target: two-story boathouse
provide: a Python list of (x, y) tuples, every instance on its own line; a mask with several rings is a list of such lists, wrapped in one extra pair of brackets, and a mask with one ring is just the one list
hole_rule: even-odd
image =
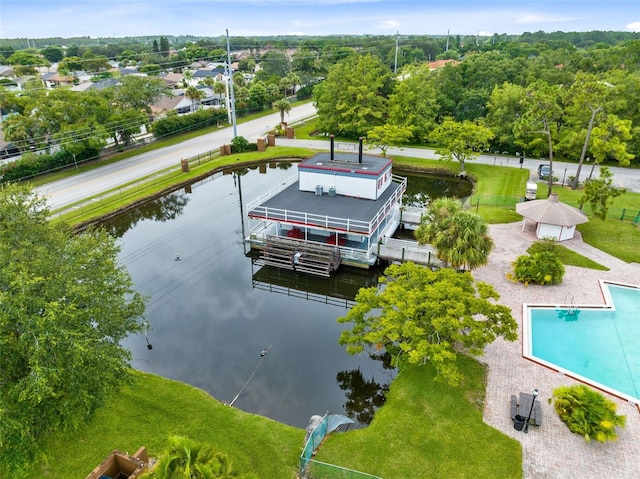
[(400, 224), (402, 197), (406, 189), (407, 179), (392, 174), (392, 162), (389, 158), (363, 154), (361, 139), (358, 153), (335, 153), (332, 137), (330, 152), (317, 154), (297, 164), (297, 175), (247, 205), (247, 213), (249, 220), (249, 235), (246, 240), (251, 247), (262, 250), (261, 261), (266, 264), (313, 274), (328, 276), (342, 264), (368, 268), (378, 260), (378, 245), (384, 237), (392, 235)]

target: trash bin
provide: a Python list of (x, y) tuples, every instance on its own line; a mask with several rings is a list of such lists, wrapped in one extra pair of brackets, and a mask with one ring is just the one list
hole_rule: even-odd
[(518, 431), (522, 431), (527, 418), (519, 415), (516, 415), (514, 419), (514, 428)]

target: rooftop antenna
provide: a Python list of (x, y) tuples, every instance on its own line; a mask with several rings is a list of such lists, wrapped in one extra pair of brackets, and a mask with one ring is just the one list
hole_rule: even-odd
[(233, 74), (231, 63), (230, 49), (228, 29), (226, 29), (227, 43), (227, 62), (229, 70), (229, 78), (231, 98), (230, 106), (231, 106), (232, 117), (233, 133), (233, 137), (236, 138), (237, 136), (236, 114), (235, 109), (235, 99), (234, 95)]

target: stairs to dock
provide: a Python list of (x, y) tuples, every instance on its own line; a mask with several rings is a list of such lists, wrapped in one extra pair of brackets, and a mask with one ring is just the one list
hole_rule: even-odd
[(260, 259), (263, 264), (324, 277), (329, 277), (333, 271), (337, 270), (341, 262), (339, 249), (335, 246), (316, 243), (310, 243), (304, 240), (274, 236), (267, 236), (265, 246)]

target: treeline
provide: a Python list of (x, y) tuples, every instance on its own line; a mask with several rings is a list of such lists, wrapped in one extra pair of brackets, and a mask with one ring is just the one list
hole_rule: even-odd
[[(416, 144), (433, 142), (433, 131), (445, 121), (470, 122), (492, 129), (489, 149), (496, 152), (584, 161), (639, 161), (640, 149), (640, 39), (627, 40), (611, 45), (599, 41), (586, 48), (576, 48), (559, 34), (529, 34), (528, 41), (501, 41), (495, 36), (480, 42), (465, 43), (468, 39), (448, 38), (449, 49), (441, 50), (446, 38), (408, 37), (399, 44), (398, 64), (395, 60), (395, 42), (388, 37), (369, 37), (365, 48), (338, 43), (347, 37), (324, 37), (301, 40), (293, 53), (272, 45), (254, 44), (244, 38), (252, 52), (239, 61), (240, 72), (255, 72), (247, 81), (242, 74), (233, 74), (237, 115), (263, 110), (286, 97), (308, 95), (312, 88), (321, 131), (354, 138), (367, 135), (376, 127), (394, 126), (397, 138)], [(16, 95), (0, 87), (3, 114), (12, 114), (2, 125), (6, 140), (15, 142), (24, 153), (34, 149), (54, 152), (57, 147), (78, 158), (82, 151), (98, 150), (109, 142), (126, 147), (134, 135), (150, 125), (150, 104), (168, 91), (159, 78), (127, 76), (118, 78), (116, 86), (99, 91), (73, 92), (59, 88), (48, 92), (36, 76)], [(153, 48), (160, 63), (189, 62), (215, 54), (221, 57), (221, 40), (200, 40), (187, 46), (180, 54), (166, 51), (168, 39), (162, 37)], [(101, 64), (94, 52), (85, 52), (77, 66)], [(135, 52), (121, 53), (120, 61), (126, 65), (143, 63)], [(438, 58), (452, 60), (443, 68), (431, 69), (429, 50)], [(198, 90), (191, 86), (185, 93), (197, 110)], [(381, 144), (391, 130), (375, 132)], [(618, 39), (595, 34), (580, 39)], [(183, 120), (169, 120), (179, 131)], [(348, 37), (355, 43), (366, 40), (361, 37)], [(208, 85), (224, 88), (219, 81)], [(183, 69), (186, 78), (191, 70)], [(111, 73), (102, 70), (101, 77)]]
[[(352, 138), (367, 136), (376, 128), (387, 127), (386, 136), (390, 139), (406, 136), (411, 143), (422, 144), (434, 141), (434, 130), (447, 121), (485, 126), (493, 132), (488, 148), (495, 152), (550, 158), (554, 156), (565, 160), (627, 163), (640, 159), (640, 64), (640, 40), (631, 40), (615, 46), (595, 45), (582, 51), (566, 45), (555, 47), (541, 43), (503, 43), (485, 51), (470, 53), (433, 71), (427, 63), (406, 65), (395, 75), (383, 60), (372, 54), (354, 54), (332, 67), (323, 82), (315, 88), (314, 97), (319, 115), (320, 131)], [(380, 142), (381, 130), (372, 135)]]

